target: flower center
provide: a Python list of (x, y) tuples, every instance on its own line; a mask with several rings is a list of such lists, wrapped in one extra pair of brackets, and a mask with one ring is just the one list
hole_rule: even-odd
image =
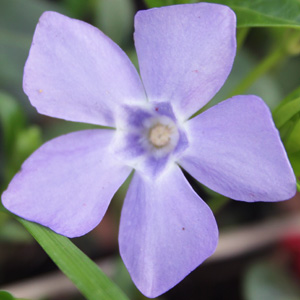
[(177, 126), (172, 119), (166, 116), (158, 116), (146, 119), (143, 124), (144, 129), (141, 133), (140, 142), (144, 149), (152, 156), (156, 158), (164, 157), (169, 155), (173, 151), (177, 145), (179, 140), (179, 132)]
[(157, 148), (161, 148), (169, 144), (171, 137), (172, 130), (169, 127), (169, 126), (158, 123), (150, 129), (149, 134), (149, 140), (153, 146)]
[(140, 105), (125, 105), (120, 107), (118, 118), (116, 118), (117, 124), (117, 128), (114, 143), (114, 150), (120, 160), (129, 166), (141, 172), (146, 176), (155, 176), (162, 172), (170, 163), (174, 163), (181, 153), (187, 148), (188, 142), (184, 129), (181, 123), (177, 122), (171, 106), (165, 101), (160, 103), (148, 103)]

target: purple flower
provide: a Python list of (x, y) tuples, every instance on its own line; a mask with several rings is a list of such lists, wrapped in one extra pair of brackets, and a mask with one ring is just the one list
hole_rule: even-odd
[(24, 74), (24, 91), (40, 113), (57, 118), (111, 127), (111, 129), (99, 129), (76, 132), (59, 137), (45, 144), (26, 160), (21, 170), (14, 178), (2, 197), (4, 206), (15, 214), (48, 227), (60, 234), (70, 237), (81, 236), (93, 229), (101, 220), (113, 195), (134, 169), (134, 174), (123, 205), (119, 235), (120, 253), (137, 287), (148, 297), (158, 296), (174, 286), (215, 251), (218, 238), (217, 225), (211, 210), (193, 190), (182, 173), (180, 166), (206, 186), (230, 198), (249, 202), (258, 201), (277, 201), (291, 198), (296, 192), (295, 178), (268, 108), (260, 98), (250, 95), (233, 97), (211, 108), (194, 118), (188, 119), (215, 95), (225, 81), (232, 67), (236, 49), (235, 31), (236, 23), (235, 15), (227, 6), (202, 3), (164, 7), (138, 12), (135, 18), (135, 42), (142, 80), (124, 52), (99, 30), (83, 22), (66, 17), (54, 12), (43, 13), (36, 30)]

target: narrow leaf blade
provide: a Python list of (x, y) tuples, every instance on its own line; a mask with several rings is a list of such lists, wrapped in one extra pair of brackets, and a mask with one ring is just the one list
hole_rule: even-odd
[(91, 260), (67, 238), (57, 234), (47, 228), (20, 218), (17, 218), (22, 224), (32, 235), (60, 269), (77, 287), (88, 300), (97, 300), (101, 299), (110, 300), (129, 300), (123, 293), (100, 269), (95, 263)]
[(297, 116), (296, 114), (297, 120), (294, 121), (294, 125), (292, 130), (289, 135), (285, 144), (286, 149), (289, 154), (293, 153), (298, 152), (300, 151), (300, 118), (299, 113)]
[(278, 128), (279, 128), (285, 124), (288, 121), (295, 115), (300, 112), (300, 97), (298, 98), (293, 100), (280, 107), (281, 108), (275, 111), (274, 110), (273, 117), (274, 121), (277, 127)]

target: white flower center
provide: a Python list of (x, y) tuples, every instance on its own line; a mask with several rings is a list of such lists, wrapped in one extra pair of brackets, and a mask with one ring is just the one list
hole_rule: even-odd
[(171, 138), (172, 129), (167, 125), (165, 125), (158, 123), (150, 129), (149, 134), (149, 140), (152, 144), (154, 146), (157, 148), (161, 148), (165, 146), (170, 142)]
[(157, 157), (162, 157), (170, 153), (176, 146), (178, 142), (179, 138), (179, 132), (176, 124), (172, 120), (171, 118), (164, 116), (159, 116), (152, 118), (146, 119), (144, 123), (144, 129), (140, 141), (145, 149), (147, 149), (153, 156)]

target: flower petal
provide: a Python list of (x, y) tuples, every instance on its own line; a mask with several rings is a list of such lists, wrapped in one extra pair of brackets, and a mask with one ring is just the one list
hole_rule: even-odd
[(140, 67), (141, 75), (148, 97), (150, 101), (162, 101), (171, 102), (176, 113), (180, 119), (187, 119), (212, 98), (224, 83), (232, 67), (236, 49), (236, 42), (235, 38), (236, 22), (235, 15), (231, 9), (222, 5), (203, 3), (196, 4), (177, 5), (141, 11), (136, 14), (135, 21), (135, 41)]
[(280, 139), (278, 132), (273, 123), (270, 111), (261, 99), (255, 96), (236, 96), (213, 107), (187, 122), (186, 126), (189, 142), (189, 147), (178, 162), (181, 166), (200, 182), (219, 193), (231, 198), (248, 202), (259, 201), (277, 201), (291, 198), (296, 193), (296, 186), (295, 177)]
[(165, 292), (179, 282), (214, 252), (218, 238), (218, 231), (215, 219), (210, 209), (191, 188), (178, 166), (173, 164), (167, 172), (155, 181), (145, 179), (136, 171), (126, 196), (121, 218), (119, 238), (120, 253), (127, 268), (137, 287), (148, 297), (155, 297)]
[(114, 110), (121, 102), (146, 100), (143, 87), (137, 72), (127, 56), (119, 47), (98, 29), (84, 22), (66, 17), (55, 12), (45, 12), (40, 19), (35, 32), (29, 56), (25, 66), (23, 87), (32, 104), (42, 114), (69, 120), (109, 126), (114, 126)]
[(114, 134), (114, 130), (88, 130), (73, 133), (60, 137), (46, 143), (33, 154), (23, 165), (20, 172), (14, 177), (9, 186), (2, 196), (3, 205), (12, 212), (28, 220), (36, 222), (48, 227), (60, 234), (70, 237), (81, 236), (93, 229), (101, 220), (114, 194), (130, 173), (131, 169), (120, 165), (110, 154), (110, 144)]

